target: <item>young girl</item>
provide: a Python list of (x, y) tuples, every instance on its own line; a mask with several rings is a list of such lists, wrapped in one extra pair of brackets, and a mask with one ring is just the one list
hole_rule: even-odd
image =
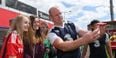
[[(17, 16), (14, 22), (12, 23), (14, 23), (11, 29), (12, 29), (10, 33), (8, 35), (7, 40), (8, 38), (6, 45), (6, 50), (4, 58), (23, 58), (23, 40), (26, 36), (26, 34), (28, 30), (30, 21), (29, 21), (28, 17), (22, 15), (18, 15), (20, 16)], [(25, 37), (24, 38), (24, 36), (25, 36)]]
[[(30, 34), (29, 32), (30, 36), (30, 37), (33, 43), (33, 47), (32, 45), (33, 49), (33, 58), (44, 58), (45, 48), (43, 42), (46, 36), (48, 31), (47, 26), (46, 28), (47, 24), (46, 23), (39, 20), (39, 18), (31, 17), (31, 23)], [(45, 26), (45, 25), (46, 25), (46, 26)]]

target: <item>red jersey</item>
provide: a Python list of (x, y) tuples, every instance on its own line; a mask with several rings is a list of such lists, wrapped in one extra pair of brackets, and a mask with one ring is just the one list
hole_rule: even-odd
[(19, 34), (18, 36), (17, 32), (13, 31), (11, 34), (11, 36), (9, 36), (9, 39), (7, 45), (6, 49), (7, 47), (6, 51), (5, 58), (8, 58), (10, 56), (16, 56), (16, 58), (23, 58), (23, 45), (20, 40), (19, 38)]

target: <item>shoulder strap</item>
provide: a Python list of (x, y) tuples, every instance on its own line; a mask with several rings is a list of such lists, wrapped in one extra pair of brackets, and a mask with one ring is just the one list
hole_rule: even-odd
[(57, 27), (54, 27), (54, 30), (53, 28), (51, 32), (55, 33), (58, 37), (59, 36), (62, 34), (61, 31), (62, 33), (61, 28)]
[(76, 26), (73, 24), (75, 23), (69, 22), (64, 25), (66, 25), (65, 29), (66, 27), (66, 31), (67, 29), (68, 31), (71, 35), (72, 36), (74, 37), (74, 40), (78, 38), (79, 37), (81, 36), (79, 34), (76, 30)]
[(76, 30), (76, 28), (74, 24), (75, 23), (73, 23), (69, 21), (68, 21), (67, 25), (71, 27), (72, 29)]

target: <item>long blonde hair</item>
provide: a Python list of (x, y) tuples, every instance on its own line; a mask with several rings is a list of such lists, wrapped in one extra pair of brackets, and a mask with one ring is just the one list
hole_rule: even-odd
[(32, 47), (34, 43), (35, 45), (36, 43), (35, 31), (33, 27), (33, 24), (35, 20), (37, 17), (33, 16), (28, 17), (30, 18), (30, 22), (29, 33), (28, 32), (29, 36), (29, 37), (31, 41)]
[(27, 16), (23, 15), (18, 15), (15, 19), (15, 20), (12, 25), (12, 30), (16, 30), (19, 35), (21, 39), (23, 39), (24, 31), (22, 29), (22, 25), (21, 25), (23, 21), (25, 18), (25, 17), (29, 18)]

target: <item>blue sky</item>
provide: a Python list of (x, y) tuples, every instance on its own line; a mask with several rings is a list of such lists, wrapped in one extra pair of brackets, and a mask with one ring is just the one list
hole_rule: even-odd
[[(112, 20), (110, 18), (110, 14), (109, 10), (110, 12), (109, 8), (110, 4), (109, 5), (109, 0), (19, 0), (21, 1), (29, 4), (33, 6), (46, 13), (48, 13), (49, 8), (53, 6), (58, 6), (61, 10), (64, 16), (65, 13), (65, 20), (68, 20), (73, 22), (79, 26), (80, 27), (84, 29), (86, 29), (87, 24), (88, 24), (92, 21), (90, 20), (97, 19), (101, 21), (108, 21)], [(113, 0), (114, 10), (114, 20), (116, 20), (116, 0)]]

